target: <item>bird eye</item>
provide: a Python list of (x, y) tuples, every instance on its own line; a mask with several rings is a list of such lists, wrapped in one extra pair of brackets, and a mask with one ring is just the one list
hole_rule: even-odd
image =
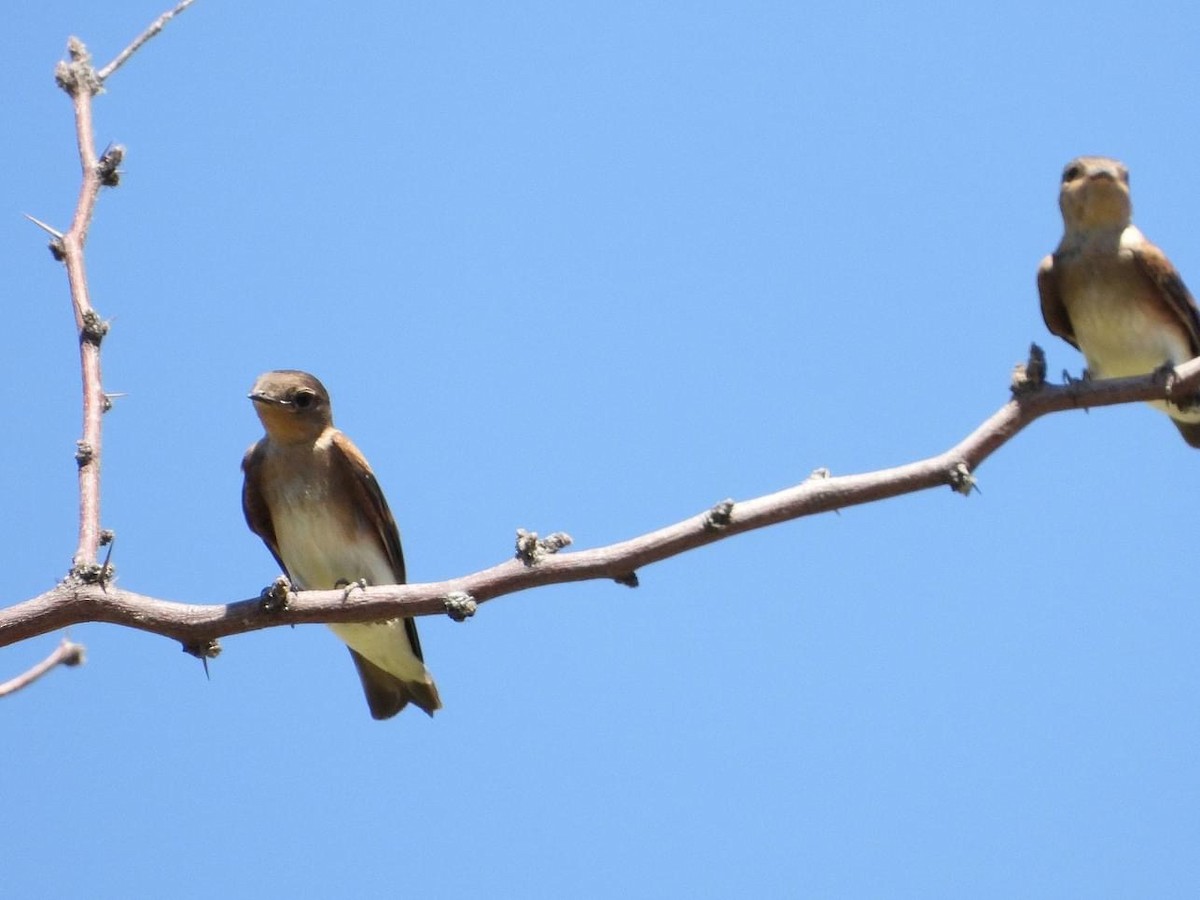
[(1064, 183), (1075, 180), (1082, 174), (1083, 170), (1082, 166), (1078, 164), (1072, 164), (1067, 167), (1063, 173), (1062, 179)]
[(293, 397), (292, 402), (295, 408), (303, 410), (309, 408), (313, 405), (315, 398), (315, 393), (309, 390), (298, 390)]

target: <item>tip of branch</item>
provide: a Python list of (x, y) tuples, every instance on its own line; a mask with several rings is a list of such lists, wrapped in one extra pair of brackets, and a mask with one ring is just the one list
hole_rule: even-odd
[(84, 645), (73, 642), (66, 638), (64, 638), (60, 646), (60, 652), (62, 656), (62, 664), (69, 666), (77, 666), (86, 663), (86, 649)]
[(91, 56), (85, 45), (79, 38), (73, 36), (68, 39), (67, 50), (69, 61), (60, 61), (56, 66), (55, 79), (58, 86), (73, 97), (84, 91), (94, 96), (102, 91), (102, 81), (93, 67)]

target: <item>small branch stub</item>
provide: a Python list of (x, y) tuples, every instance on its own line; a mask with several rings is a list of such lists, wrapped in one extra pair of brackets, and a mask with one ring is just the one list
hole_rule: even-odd
[(969, 496), (972, 492), (979, 490), (974, 477), (966, 463), (960, 462), (949, 472), (949, 483), (953, 490), (965, 496)]
[(527, 566), (535, 565), (545, 556), (554, 554), (573, 543), (570, 535), (564, 532), (555, 532), (540, 540), (538, 534), (519, 527), (516, 533), (516, 545), (515, 556)]
[(101, 156), (97, 164), (97, 172), (101, 185), (107, 187), (115, 187), (119, 185), (121, 173), (119, 167), (124, 158), (125, 148), (120, 145), (110, 145)]
[(477, 602), (470, 594), (463, 592), (453, 592), (444, 596), (444, 603), (447, 615), (456, 622), (461, 622), (471, 617), (476, 613), (478, 606)]
[(277, 613), (287, 609), (289, 602), (289, 596), (292, 591), (292, 586), (289, 580), (281, 574), (271, 585), (263, 589), (260, 595), (260, 604), (263, 611), (267, 613)]
[(1035, 343), (1031, 343), (1028, 358), (1025, 363), (1019, 363), (1014, 367), (1010, 385), (1013, 396), (1017, 397), (1038, 391), (1045, 385), (1047, 370), (1045, 354), (1041, 347)]
[(713, 506), (706, 514), (703, 526), (706, 531), (721, 531), (732, 523), (732, 515), (735, 503), (732, 499), (726, 499)]
[(105, 322), (94, 309), (87, 309), (82, 316), (82, 324), (80, 334), (81, 340), (99, 346), (109, 329), (109, 323)]
[(107, 560), (104, 564), (90, 563), (74, 566), (69, 575), (84, 584), (104, 586), (111, 583), (115, 577), (115, 568)]
[(220, 655), (222, 649), (217, 639), (209, 639), (195, 642), (182, 644), (181, 648), (185, 653), (205, 661), (209, 659), (215, 658)]
[(618, 576), (613, 579), (616, 583), (631, 588), (637, 588), (639, 585), (639, 579), (635, 570), (623, 575)]

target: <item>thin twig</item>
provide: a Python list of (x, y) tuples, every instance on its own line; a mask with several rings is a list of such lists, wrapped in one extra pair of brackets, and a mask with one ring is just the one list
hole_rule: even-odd
[(156, 20), (112, 61), (96, 72), (100, 81), (104, 82), (147, 42), (159, 33), (169, 21), (190, 6), (194, 0), (183, 0), (175, 8), (163, 14)]
[[(54, 248), (66, 267), (79, 342), (82, 386), (82, 434), (77, 444), (80, 509), (79, 537), (71, 571), (78, 577), (107, 579), (108, 572), (96, 565), (101, 533), (101, 475), (102, 417), (108, 405), (102, 382), (100, 344), (108, 327), (92, 305), (86, 271), (84, 249), (101, 187), (118, 184), (118, 168), (125, 150), (115, 145), (99, 157), (96, 151), (91, 103), (107, 78), (162, 29), (168, 21), (188, 7), (194, 0), (185, 0), (157, 19), (108, 65), (97, 71), (83, 41), (73, 37), (68, 42), (68, 58), (56, 68), (56, 81), (72, 99), (82, 178), (72, 223), (66, 233), (56, 238)], [(54, 230), (34, 219), (37, 224), (56, 235)]]
[(85, 660), (85, 649), (83, 645), (75, 643), (64, 637), (56, 649), (44, 660), (23, 673), (6, 682), (0, 684), (0, 697), (8, 696), (31, 684), (59, 665), (74, 666), (82, 664)]
[(956, 445), (937, 455), (889, 469), (844, 476), (816, 475), (776, 493), (740, 502), (723, 501), (678, 523), (613, 545), (581, 551), (546, 554), (531, 563), (515, 558), (475, 574), (437, 583), (369, 587), (347, 595), (344, 590), (312, 591), (285, 595), (284, 602), (266, 602), (261, 596), (221, 605), (190, 605), (69, 580), (33, 599), (0, 611), (0, 647), (81, 622), (103, 621), (174, 638), (189, 647), (205, 646), (221, 637), (280, 625), (329, 622), (370, 622), (397, 617), (455, 613), (496, 597), (547, 585), (602, 579), (633, 586), (637, 569), (735, 535), (787, 521), (937, 487), (961, 489), (983, 461), (1033, 421), (1054, 412), (1189, 395), (1200, 382), (1200, 358), (1178, 367), (1173, 382), (1156, 375), (1054, 386), (1023, 385), (1013, 398)]

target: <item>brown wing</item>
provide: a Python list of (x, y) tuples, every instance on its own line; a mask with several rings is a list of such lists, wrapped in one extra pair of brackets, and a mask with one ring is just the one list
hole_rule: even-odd
[[(392, 567), (396, 584), (403, 584), (406, 580), (406, 573), (398, 528), (382, 492), (365, 457), (344, 433), (336, 431), (332, 441), (333, 457), (342, 473), (346, 483), (356, 494), (360, 502), (360, 508), (372, 509), (373, 521)], [(404, 620), (407, 638), (416, 657), (423, 661), (423, 655), (415, 622), (411, 617)]]
[(1053, 256), (1046, 256), (1038, 268), (1037, 281), (1043, 318), (1046, 325), (1051, 333), (1062, 338), (1075, 347), (1079, 349), (1068, 313), (1061, 296)]
[(405, 568), (398, 529), (389, 507), (366, 459), (348, 437), (340, 431), (335, 431), (332, 441), (333, 459), (341, 477), (358, 501), (357, 508), (371, 510), (372, 523), (378, 534), (392, 568), (396, 584), (403, 584), (405, 580)]
[(280, 554), (269, 508), (264, 498), (260, 485), (266, 447), (264, 439), (250, 447), (243, 458), (242, 467), (244, 478), (242, 497), (243, 512), (249, 528), (263, 540), (284, 573), (287, 571)]
[(1142, 272), (1153, 282), (1167, 302), (1167, 306), (1188, 332), (1189, 342), (1193, 355), (1200, 355), (1200, 314), (1194, 299), (1177, 271), (1162, 251), (1152, 244), (1145, 242), (1132, 250), (1133, 256)]

